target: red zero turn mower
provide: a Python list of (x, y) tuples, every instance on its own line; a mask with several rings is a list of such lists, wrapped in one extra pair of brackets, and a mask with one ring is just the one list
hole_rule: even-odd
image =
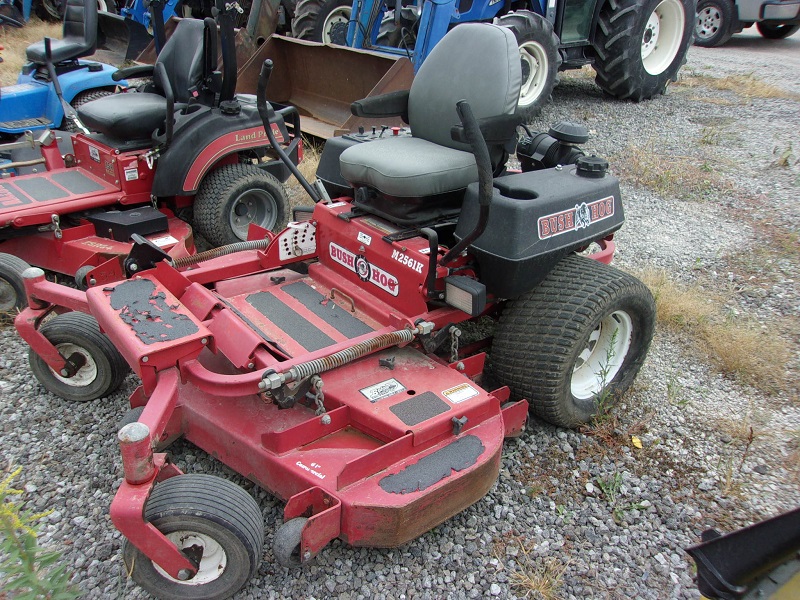
[[(134, 580), (161, 598), (223, 598), (232, 595), (256, 572), (262, 553), (264, 519), (252, 497), (228, 481), (201, 474), (183, 475), (161, 450), (182, 436), (285, 501), (284, 524), (276, 531), (273, 555), (282, 566), (303, 565), (337, 537), (355, 546), (396, 546), (410, 541), (483, 497), (498, 477), (504, 438), (522, 433), (529, 409), (553, 423), (570, 427), (589, 420), (602, 402), (628, 388), (643, 362), (653, 333), (654, 300), (641, 282), (604, 264), (614, 254), (610, 235), (624, 223), (618, 181), (606, 173), (606, 162), (569, 146), (585, 138), (578, 128), (558, 127), (556, 135), (525, 139), (523, 166), (539, 170), (498, 176), (516, 142), (516, 107), (521, 78), (516, 41), (510, 30), (490, 24), (463, 24), (450, 31), (420, 69), (410, 90), (354, 103), (358, 115), (404, 115), (414, 134), (357, 134), (328, 142), (319, 169), (330, 190), (341, 175), (356, 193), (322, 201), (306, 180), (300, 180), (317, 202), (312, 212), (302, 213), (265, 248), (214, 258), (181, 273), (163, 260), (129, 280), (74, 293), (74, 306), (85, 305), (143, 382), (130, 399), (133, 408), (119, 434), (125, 476), (111, 507), (111, 519), (126, 538), (123, 557)], [(31, 305), (17, 320), (24, 323), (48, 308), (33, 301), (48, 294), (65, 306), (39, 270), (30, 269), (25, 282)], [(601, 247), (594, 260), (575, 254), (595, 243)], [(577, 163), (543, 168), (555, 157), (567, 156)], [(265, 89), (271, 65), (267, 60), (258, 87)], [(495, 319), (494, 339), (482, 332)], [(490, 351), (494, 373), (484, 369)], [(264, 103), (261, 114), (270, 132)]]
[[(130, 67), (114, 74), (117, 79), (153, 76), (155, 82), (138, 92), (109, 95), (79, 106), (79, 120), (95, 133), (62, 134), (60, 149), (57, 132), (44, 131), (37, 137), (30, 133), (13, 143), (0, 147), (11, 158), (0, 164), (7, 174), (0, 181), (0, 312), (24, 305), (22, 274), (28, 264), (75, 277), (80, 287), (100, 286), (125, 277), (139, 265), (126, 259), (131, 249), (131, 235), (139, 234), (175, 258), (195, 253), (192, 228), (174, 215), (189, 217), (193, 208), (193, 224), (214, 247), (246, 240), (250, 223), (280, 232), (287, 222), (288, 202), (282, 183), (291, 173), (276, 156), (266, 136), (252, 95), (235, 95), (236, 67), (231, 7), (219, 16), (224, 73), (215, 70), (217, 59), (217, 26), (214, 21), (182, 20), (161, 51), (155, 65)], [(269, 106), (269, 119), (274, 138), (296, 164), (302, 156), (298, 113), (293, 107), (275, 111)], [(288, 132), (283, 118), (292, 119), (294, 138)]]

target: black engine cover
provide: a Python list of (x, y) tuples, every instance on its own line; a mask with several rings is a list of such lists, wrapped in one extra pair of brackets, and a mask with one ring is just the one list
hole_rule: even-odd
[[(577, 175), (575, 165), (510, 175), (494, 179), (493, 196), (487, 227), (484, 232), (470, 247), (470, 252), (477, 260), (481, 279), (490, 294), (503, 298), (513, 298), (535, 287), (563, 256), (607, 236), (621, 227), (624, 221), (618, 178), (609, 175), (599, 178), (590, 178)], [(456, 230), (456, 238), (462, 239), (475, 227), (479, 212), (477, 183), (468, 187)]]

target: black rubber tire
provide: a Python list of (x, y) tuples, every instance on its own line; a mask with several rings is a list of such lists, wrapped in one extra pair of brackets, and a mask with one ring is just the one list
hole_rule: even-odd
[(37, 16), (41, 19), (47, 21), (55, 22), (63, 20), (64, 0), (37, 0), (34, 7), (34, 10)]
[(42, 358), (31, 349), (29, 353), (29, 363), (34, 376), (47, 390), (64, 399), (77, 402), (85, 402), (106, 396), (117, 389), (130, 371), (129, 366), (108, 337), (101, 333), (96, 320), (91, 316), (77, 312), (69, 312), (55, 317), (41, 327), (41, 333), (58, 348), (60, 345), (71, 344), (81, 349), (81, 353), (89, 357), (94, 361), (95, 367), (86, 364), (74, 377), (86, 377), (87, 369), (96, 371), (95, 376), (83, 384), (78, 383), (71, 385), (55, 374)]
[(224, 479), (204, 474), (188, 474), (170, 478), (156, 485), (146, 505), (145, 518), (163, 533), (168, 534), (178, 531), (190, 532), (211, 539), (219, 545), (225, 553), (226, 563), (219, 577), (204, 583), (180, 582), (162, 574), (148, 557), (126, 539), (123, 544), (123, 558), (127, 571), (138, 585), (154, 596), (163, 599), (200, 599), (213, 600), (227, 598), (236, 593), (257, 571), (263, 549), (264, 527), (262, 514), (254, 499), (240, 487)]
[(0, 21), (0, 26), (8, 25), (17, 28), (22, 28), (25, 24), (23, 13), (17, 6), (10, 4), (5, 4), (0, 7), (0, 14), (3, 18)]
[(590, 336), (599, 329), (601, 322), (622, 310), (630, 319), (630, 344), (618, 369), (608, 381), (600, 382), (600, 396), (609, 404), (630, 386), (644, 361), (653, 335), (655, 322), (655, 304), (651, 293), (645, 285), (632, 276), (588, 258), (571, 255), (562, 260), (535, 289), (507, 303), (503, 310), (494, 338), (492, 357), (496, 377), (501, 384), (509, 386), (514, 397), (529, 399), (533, 413), (555, 425), (566, 427), (574, 427), (588, 422), (597, 414), (597, 397), (575, 398), (572, 389), (573, 373), (580, 357), (590, 347)]
[[(552, 24), (541, 16), (530, 11), (523, 10), (510, 13), (499, 18), (495, 24), (512, 29), (520, 49), (523, 76), (522, 87), (517, 112), (527, 120), (538, 114), (542, 108), (551, 98), (552, 91), (555, 85), (558, 71), (562, 61), (559, 51), (559, 39), (554, 33)], [(544, 77), (538, 76), (538, 71), (542, 70), (542, 60), (546, 63), (543, 70)], [(539, 69), (533, 68), (537, 64)]]
[(291, 22), (292, 34), (295, 38), (314, 41), (321, 41), (313, 39), (319, 14), (323, 3), (322, 0), (299, 0), (296, 5), (294, 17)]
[[(83, 105), (94, 100), (107, 96), (112, 95), (114, 92), (110, 90), (101, 88), (97, 89), (86, 90), (76, 94), (70, 104), (76, 110)], [(74, 124), (74, 123), (65, 117), (62, 121), (61, 129), (73, 133), (78, 131), (78, 129)]]
[[(243, 241), (246, 237), (246, 224), (255, 219), (256, 223), (275, 232), (282, 231), (286, 224), (290, 210), (286, 189), (275, 177), (253, 165), (239, 164), (228, 164), (218, 168), (209, 174), (200, 185), (193, 207), (193, 224), (204, 238), (215, 247)], [(262, 214), (249, 219), (246, 214), (237, 229), (233, 228), (232, 213), (249, 200), (255, 203), (267, 203)]]
[(394, 18), (394, 10), (389, 10), (385, 14), (381, 22), (376, 40), (377, 45), (400, 48), (410, 51), (413, 51), (416, 41), (416, 34), (419, 21), (411, 21), (401, 18), (400, 26), (398, 27)]
[(30, 265), (24, 261), (17, 257), (6, 253), (0, 253), (0, 312), (5, 313), (10, 313), (16, 310), (21, 310), (27, 306), (27, 299), (24, 287), (24, 281), (22, 274)]
[[(685, 63), (687, 51), (694, 38), (694, 25), (696, 17), (695, 0), (609, 0), (601, 10), (594, 38), (594, 46), (597, 56), (594, 65), (597, 85), (607, 93), (618, 98), (639, 101), (664, 93), (669, 82), (676, 81), (679, 69)], [(682, 8), (683, 22), (679, 38), (674, 45), (676, 52), (669, 64), (654, 70), (658, 73), (648, 73), (642, 54), (643, 40), (651, 15), (663, 5)], [(663, 38), (661, 47), (657, 45), (651, 56), (655, 58), (666, 52)], [(667, 33), (662, 25), (662, 36), (666, 39)]]
[(794, 23), (782, 23), (758, 22), (756, 25), (757, 29), (762, 36), (767, 39), (783, 39), (792, 35), (800, 29), (800, 24)]
[(307, 518), (299, 517), (290, 520), (282, 524), (276, 531), (273, 546), (273, 553), (276, 560), (281, 566), (292, 569), (301, 566), (300, 547), (302, 530), (308, 520)]
[(701, 47), (717, 47), (729, 41), (733, 34), (733, 25), (734, 9), (732, 0), (700, 0), (697, 4), (697, 15), (695, 23), (695, 35), (694, 44)]

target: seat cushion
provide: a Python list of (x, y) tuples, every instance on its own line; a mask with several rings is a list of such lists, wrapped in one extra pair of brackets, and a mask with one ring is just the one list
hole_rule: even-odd
[(398, 137), (357, 144), (346, 149), (340, 156), (340, 167), (343, 178), (354, 186), (367, 186), (372, 187), (387, 195), (401, 197), (417, 197), (434, 195), (462, 189), (479, 178), (474, 156), (470, 153), (441, 146), (419, 138), (407, 137)]
[[(74, 38), (66, 39), (51, 40), (51, 57), (54, 64), (92, 54), (93, 50), (91, 45), (87, 45), (80, 40)], [(39, 41), (28, 46), (26, 50), (26, 56), (28, 60), (37, 64), (46, 64), (46, 57), (44, 41)]]
[(165, 98), (157, 94), (147, 93), (123, 93), (106, 96), (82, 105), (77, 110), (80, 119), (90, 130), (105, 134), (112, 138), (121, 140), (147, 138), (164, 123), (167, 110), (167, 103)]

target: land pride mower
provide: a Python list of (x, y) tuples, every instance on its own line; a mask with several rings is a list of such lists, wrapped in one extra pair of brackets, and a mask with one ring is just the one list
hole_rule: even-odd
[[(511, 30), (491, 24), (465, 24), (448, 33), (419, 71), (410, 90), (354, 103), (354, 112), (364, 116), (403, 115), (411, 129), (356, 133), (327, 141), (318, 171), (330, 191), (343, 179), (347, 193), (328, 201), (300, 179), (317, 203), (307, 211), (296, 209), (293, 221), (265, 247), (210, 259), (181, 272), (162, 259), (128, 280), (74, 292), (44, 280), (41, 270), (29, 269), (24, 277), (30, 305), (16, 320), (24, 327), (60, 305), (89, 310), (141, 380), (119, 435), (125, 477), (111, 505), (111, 519), (125, 537), (123, 553), (128, 572), (144, 589), (161, 598), (224, 598), (238, 591), (259, 566), (264, 538), (264, 517), (252, 497), (233, 483), (206, 474), (182, 474), (162, 450), (182, 436), (285, 501), (284, 523), (276, 530), (273, 557), (283, 566), (303, 565), (337, 537), (354, 546), (392, 547), (408, 542), (482, 498), (498, 477), (503, 439), (522, 433), (529, 410), (562, 427), (579, 425), (595, 415), (598, 403), (626, 390), (642, 365), (653, 333), (654, 301), (644, 284), (608, 265), (615, 248), (610, 237), (624, 222), (619, 186), (602, 159), (585, 155), (573, 145), (585, 141), (585, 131), (565, 125), (527, 140), (519, 150), (524, 172), (507, 174), (503, 166), (516, 145), (521, 72), (516, 41)], [(272, 65), (264, 62), (258, 96), (267, 135), (271, 131), (263, 95)], [(576, 254), (593, 244), (601, 249), (590, 257)]]
[[(234, 94), (237, 74), (231, 8), (219, 11), (222, 69), (217, 71), (217, 24), (212, 20), (182, 20), (161, 50), (155, 65), (129, 67), (114, 73), (115, 80), (154, 76), (154, 84), (140, 86), (139, 91), (105, 96), (78, 107), (78, 119), (95, 133), (30, 132), (18, 140), (0, 147), (11, 159), (0, 166), (16, 175), (0, 177), (0, 311), (22, 306), (25, 298), (22, 273), (29, 264), (74, 277), (81, 287), (100, 285), (129, 276), (139, 268), (136, 257), (130, 258), (133, 234), (143, 236), (177, 259), (195, 252), (191, 222), (213, 247), (245, 241), (250, 224), (280, 232), (288, 219), (288, 200), (282, 183), (291, 173), (276, 155), (264, 131), (254, 95)], [(269, 106), (272, 138), (296, 164), (302, 158), (299, 117), (293, 106), (275, 109)]]

